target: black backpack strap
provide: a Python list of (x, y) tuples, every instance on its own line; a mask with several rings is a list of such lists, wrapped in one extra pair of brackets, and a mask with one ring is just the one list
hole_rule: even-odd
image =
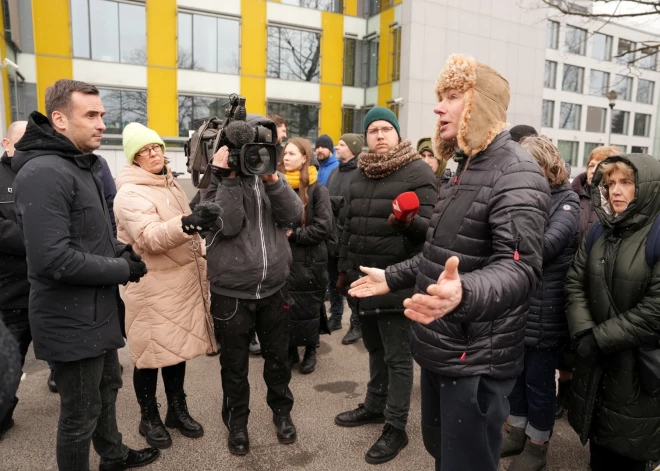
[(647, 265), (652, 269), (660, 258), (660, 215), (658, 215), (655, 220), (653, 225), (647, 236), (647, 238), (645, 250), (645, 254)]
[(593, 224), (589, 230), (587, 235), (585, 247), (586, 249), (586, 253), (589, 254), (593, 246), (603, 233), (603, 228), (599, 219), (593, 223)]

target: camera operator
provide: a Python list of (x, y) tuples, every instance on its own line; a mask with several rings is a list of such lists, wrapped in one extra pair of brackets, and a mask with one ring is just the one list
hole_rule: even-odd
[(268, 388), (267, 402), (272, 411), (278, 439), (283, 444), (295, 443), (296, 429), (290, 417), (294, 399), (288, 385), (292, 374), (286, 364), (289, 334), (289, 297), (285, 287), (292, 258), (286, 234), (288, 229), (301, 221), (303, 209), (301, 201), (282, 175), (276, 173), (269, 175), (245, 175), (234, 171), (229, 165), (229, 149), (224, 145), (214, 154), (211, 169), (213, 176), (208, 188), (202, 191), (202, 202), (216, 202), (222, 209), (212, 233), (208, 235), (208, 272), (211, 285), (211, 312), (214, 319), (215, 333), (221, 349), (220, 359), (223, 393), (222, 418), (229, 431), (228, 442), (229, 452), (241, 455), (249, 453), (248, 422), (250, 387), (248, 381), (249, 330), (254, 327), (262, 343), (262, 354), (265, 360), (263, 376)]

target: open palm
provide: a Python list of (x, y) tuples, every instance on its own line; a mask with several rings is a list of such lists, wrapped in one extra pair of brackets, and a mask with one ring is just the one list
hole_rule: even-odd
[(347, 292), (350, 296), (362, 298), (390, 293), (390, 289), (385, 278), (385, 272), (383, 269), (364, 267), (360, 266), (360, 270), (368, 276), (366, 276), (361, 278), (351, 284), (351, 289)]

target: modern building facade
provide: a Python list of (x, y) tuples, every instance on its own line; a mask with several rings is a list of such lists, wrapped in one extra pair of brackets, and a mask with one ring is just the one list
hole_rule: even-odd
[[(464, 52), (494, 67), (510, 81), (512, 98), (508, 116), (511, 124), (533, 124), (559, 144), (565, 156), (579, 168), (585, 148), (599, 141), (592, 128), (598, 112), (591, 108), (608, 108), (602, 97), (589, 93), (589, 84), (599, 78), (591, 70), (609, 73), (611, 85), (624, 89), (615, 76), (624, 75), (617, 61), (594, 58), (594, 37), (587, 27), (584, 55), (572, 53), (564, 47), (571, 27), (586, 28), (569, 20), (551, 21), (548, 8), (540, 8), (537, 0), (39, 0), (1, 0), (6, 41), (0, 40), (0, 54), (11, 61), (3, 69), (2, 130), (10, 120), (23, 119), (35, 108), (43, 111), (45, 90), (58, 78), (71, 78), (95, 84), (101, 91), (106, 111), (107, 132), (102, 151), (115, 171), (123, 164), (120, 135), (124, 124), (134, 120), (152, 127), (164, 137), (176, 170), (186, 169), (181, 146), (187, 136), (205, 117), (222, 115), (228, 95), (236, 92), (246, 97), (248, 112), (283, 115), (289, 122), (289, 134), (313, 138), (325, 132), (336, 141), (343, 132), (360, 132), (363, 115), (374, 105), (387, 106), (398, 114), (403, 136), (415, 140), (434, 131), (434, 82), (449, 53)], [(654, 148), (658, 98), (656, 71), (634, 68), (629, 102), (617, 100), (613, 122), (627, 119), (628, 133), (612, 133), (612, 142), (627, 147)], [(639, 43), (650, 34), (608, 24), (611, 47), (618, 51), (620, 38)], [(555, 63), (555, 88), (546, 87), (549, 61)], [(550, 27), (557, 38), (549, 44)], [(581, 76), (582, 88), (575, 84)]]

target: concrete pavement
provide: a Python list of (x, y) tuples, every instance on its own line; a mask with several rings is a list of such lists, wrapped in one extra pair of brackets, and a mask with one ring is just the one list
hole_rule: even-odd
[[(145, 470), (289, 470), (295, 469), (316, 470), (433, 470), (433, 461), (426, 452), (421, 439), (419, 369), (416, 366), (409, 427), (410, 443), (393, 462), (376, 467), (364, 462), (364, 454), (380, 434), (382, 425), (370, 425), (349, 429), (334, 426), (333, 418), (339, 412), (356, 407), (364, 398), (368, 376), (368, 355), (361, 341), (351, 346), (343, 346), (340, 341), (347, 329), (348, 313), (343, 330), (322, 337), (317, 369), (313, 374), (305, 376), (294, 370), (291, 387), (296, 401), (292, 415), (298, 430), (298, 442), (292, 445), (278, 444), (265, 398), (266, 390), (262, 377), (263, 360), (257, 356), (250, 359), (251, 409), (249, 430), (251, 442), (251, 453), (244, 457), (236, 457), (228, 453), (226, 446), (227, 433), (220, 416), (221, 400), (220, 370), (218, 357), (200, 357), (187, 364), (186, 388), (190, 413), (205, 426), (205, 437), (196, 440), (188, 439), (173, 431), (173, 447), (163, 451), (160, 459)], [(20, 402), (15, 413), (16, 424), (0, 443), (0, 470), (14, 471), (56, 470), (55, 443), (59, 406), (59, 396), (48, 391), (46, 384), (48, 369), (44, 362), (36, 360), (31, 350), (25, 368), (26, 376), (19, 389)], [(588, 469), (588, 449), (581, 446), (577, 437), (563, 418), (557, 425), (550, 448), (548, 471), (580, 471)], [(146, 442), (138, 435), (139, 412), (132, 386), (132, 369), (127, 349), (119, 352), (124, 369), (124, 388), (120, 390), (117, 402), (117, 420), (126, 444), (134, 448), (146, 447)], [(160, 377), (158, 399), (162, 405), (161, 414), (164, 420), (166, 408), (165, 395)], [(98, 456), (91, 451), (91, 469), (98, 469)], [(508, 460), (503, 460), (501, 469), (507, 469)]]

